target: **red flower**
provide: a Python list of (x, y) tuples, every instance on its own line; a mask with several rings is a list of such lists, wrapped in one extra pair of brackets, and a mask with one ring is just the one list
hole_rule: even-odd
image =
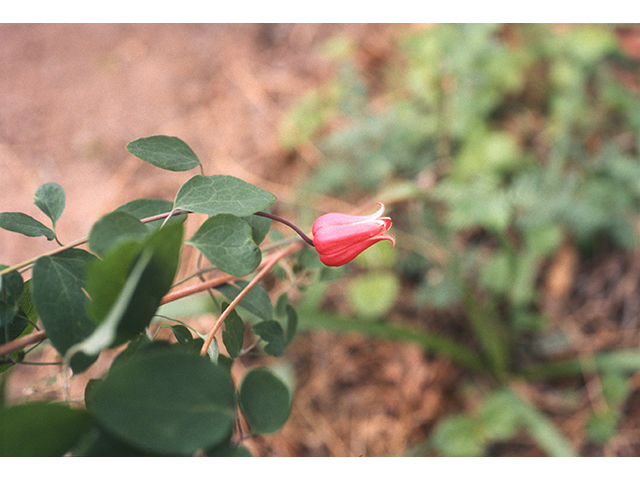
[(340, 266), (349, 262), (370, 246), (382, 240), (390, 240), (395, 246), (395, 238), (388, 234), (384, 234), (391, 226), (391, 219), (387, 217), (381, 217), (384, 211), (384, 205), (378, 201), (380, 208), (375, 214), (367, 216), (351, 215), (336, 213), (330, 213), (320, 216), (314, 223), (312, 227), (313, 243), (319, 254), (320, 261), (328, 266)]

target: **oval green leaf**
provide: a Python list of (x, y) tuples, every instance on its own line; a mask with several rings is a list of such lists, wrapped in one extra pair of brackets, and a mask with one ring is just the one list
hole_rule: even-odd
[(148, 452), (164, 455), (192, 455), (197, 451), (211, 448), (223, 442), (230, 434), (234, 423), (235, 407), (235, 393), (230, 374), (226, 369), (215, 365), (205, 358), (175, 348), (161, 348), (148, 350), (114, 366), (104, 380), (87, 392), (86, 401), (88, 410), (103, 428), (118, 438)]
[(32, 457), (41, 457), (60, 456), (70, 451), (90, 425), (91, 419), (86, 410), (76, 409), (60, 404), (47, 404), (39, 402), (35, 402), (22, 405), (17, 405), (4, 409), (0, 409), (0, 456), (7, 457), (27, 456)]
[(176, 137), (157, 135), (138, 139), (128, 144), (126, 148), (130, 153), (144, 161), (163, 169), (173, 171), (188, 171), (201, 164), (199, 159), (190, 147), (183, 141)]
[(122, 243), (131, 240), (142, 240), (150, 230), (133, 215), (123, 211), (114, 211), (100, 218), (92, 227), (89, 234), (88, 247), (95, 253), (100, 256), (104, 256), (108, 251)]
[(485, 453), (486, 443), (483, 427), (478, 420), (469, 416), (459, 414), (450, 416), (438, 423), (430, 439), (431, 445), (440, 453), (445, 456), (453, 456), (457, 457), (468, 456), (480, 456)]
[[(173, 203), (169, 201), (160, 199), (135, 199), (117, 208), (115, 211), (121, 211), (129, 213), (139, 220), (165, 213), (171, 212), (173, 208)], [(165, 222), (164, 218), (150, 222), (144, 223), (146, 227), (153, 230), (159, 228)], [(183, 222), (186, 218), (185, 214), (172, 216), (166, 223), (166, 225), (177, 222)]]
[(240, 217), (247, 216), (265, 209), (275, 202), (276, 198), (273, 194), (233, 176), (223, 175), (208, 176), (198, 175), (193, 177), (183, 184), (177, 193), (174, 203), (174, 208), (205, 214), (212, 216), (222, 213), (232, 214)]
[[(24, 281), (20, 273), (14, 270), (4, 275), (0, 275), (0, 300), (6, 301), (9, 304), (13, 305), (17, 304), (24, 290)], [(0, 271), (8, 267), (4, 264), (0, 264)]]
[(271, 219), (266, 217), (255, 215), (250, 215), (241, 218), (249, 224), (252, 230), (254, 242), (258, 245), (262, 242), (268, 233), (271, 227), (272, 221)]
[(54, 229), (57, 221), (63, 212), (65, 207), (66, 197), (64, 190), (60, 185), (54, 182), (50, 182), (45, 184), (44, 184), (37, 189), (34, 196), (34, 204), (46, 215), (51, 219)]
[(398, 278), (393, 273), (380, 273), (376, 274), (371, 274), (355, 278), (349, 286), (348, 293), (348, 297), (351, 304), (359, 316), (366, 318), (378, 318), (386, 314), (394, 304), (399, 293), (400, 285)]
[[(131, 334), (123, 336), (118, 340), (118, 331), (122, 322), (126, 327), (130, 327), (122, 321), (127, 318), (126, 316), (127, 311), (132, 305), (132, 301), (137, 288), (139, 287), (140, 280), (152, 257), (152, 253), (150, 249), (145, 249), (136, 261), (119, 293), (117, 298), (100, 324), (88, 338), (69, 349), (66, 356), (69, 357), (78, 352), (82, 352), (86, 355), (98, 355), (101, 350), (121, 343), (132, 336)], [(136, 324), (141, 318), (136, 318)]]
[[(84, 291), (85, 273), (87, 264), (97, 258), (90, 253), (80, 249), (71, 249), (54, 255), (40, 257), (34, 264), (32, 274), (31, 285), (34, 305), (49, 339), (58, 352), (64, 356), (70, 347), (88, 337), (97, 328), (87, 312), (88, 298)], [(78, 353), (70, 359), (70, 365), (74, 373), (81, 372), (94, 362), (97, 356), (88, 357), (82, 353)]]
[[(262, 285), (256, 285), (243, 297), (238, 306), (242, 308), (261, 319), (266, 320), (272, 320), (274, 315), (273, 306), (269, 295)], [(236, 281), (235, 285), (225, 284), (215, 288), (219, 291), (229, 300), (233, 301), (236, 297), (249, 283), (245, 281)]]
[(248, 422), (255, 433), (264, 434), (273, 433), (282, 427), (290, 415), (291, 409), (291, 392), (284, 382), (266, 368), (256, 368), (248, 373), (244, 378), (239, 393), (239, 403)]
[[(12, 271), (4, 275), (0, 276), (0, 345), (13, 340), (22, 334), (29, 325), (26, 314), (22, 309), (20, 303), (25, 291), (25, 284), (21, 275), (16, 271)], [(7, 267), (4, 265), (0, 264), (0, 270)]]
[[(38, 320), (38, 317), (33, 307), (31, 295), (31, 280), (28, 280), (22, 284), (17, 282), (9, 289), (14, 291), (8, 296), (6, 291), (1, 292), (5, 300), (0, 300), (0, 345), (8, 342), (32, 332)], [(24, 350), (13, 351), (12, 357), (17, 360), (24, 357)], [(19, 291), (14, 288), (19, 285), (22, 292), (17, 302), (13, 301), (14, 295)], [(14, 364), (8, 363), (0, 367), (0, 373)], [(21, 283), (22, 277), (16, 272), (12, 272), (2, 277), (5, 281), (7, 275), (17, 274)], [(0, 264), (0, 269), (4, 267)]]
[(240, 277), (249, 274), (257, 268), (261, 260), (261, 251), (254, 242), (251, 227), (241, 219), (233, 215), (227, 214), (220, 214), (212, 217), (204, 222), (187, 243), (195, 247), (214, 265), (221, 270), (232, 275)]
[(54, 239), (55, 235), (54, 231), (29, 215), (19, 212), (4, 212), (0, 214), (0, 228), (32, 237), (45, 236), (50, 241)]
[[(102, 325), (91, 336), (95, 337), (79, 348), (103, 348), (119, 344), (137, 335), (148, 326), (164, 295), (169, 291), (177, 270), (183, 231), (182, 223), (165, 226), (142, 241), (130, 241), (122, 244), (109, 252), (102, 260), (92, 263), (88, 268), (85, 288), (91, 298), (89, 310), (94, 319)], [(106, 344), (107, 340), (115, 338), (114, 344)]]
[[(238, 357), (241, 353), (244, 342), (245, 331), (244, 330), (244, 324), (242, 320), (234, 309), (227, 317), (224, 322), (224, 330), (222, 333), (222, 339), (228, 354), (232, 358)], [(229, 305), (227, 304), (223, 304), (223, 310)]]
[(284, 332), (280, 323), (274, 320), (268, 320), (256, 324), (252, 327), (252, 331), (268, 344), (263, 349), (269, 355), (277, 357), (284, 355), (285, 341)]

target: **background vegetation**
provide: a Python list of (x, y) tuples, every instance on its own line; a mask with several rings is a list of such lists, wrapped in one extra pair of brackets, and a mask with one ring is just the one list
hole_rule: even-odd
[[(293, 382), (292, 414), (279, 433), (245, 439), (244, 445), (255, 455), (639, 455), (640, 393), (638, 346), (640, 267), (637, 256), (638, 182), (638, 34), (635, 26), (467, 25), (0, 25), (0, 56), (10, 75), (1, 78), (6, 101), (0, 103), (0, 166), (12, 181), (4, 186), (1, 209), (41, 214), (31, 203), (37, 187), (51, 181), (62, 183), (70, 206), (54, 228), (63, 242), (86, 235), (95, 219), (136, 197), (170, 199), (187, 177), (179, 173), (167, 175), (132, 160), (124, 147), (132, 139), (160, 133), (182, 137), (199, 153), (206, 171), (234, 175), (277, 195), (276, 210), (307, 228), (319, 213), (359, 208), (361, 213), (372, 211), (375, 200), (386, 204), (398, 242), (394, 250), (383, 244), (341, 269), (324, 269), (307, 249), (297, 258), (307, 269), (286, 265), (263, 283), (273, 300), (281, 297), (283, 283), (293, 279), (304, 295), (290, 294), (302, 331), (271, 366)], [(82, 402), (87, 380), (105, 375), (105, 355), (85, 373), (72, 377), (62, 365), (17, 365), (4, 374), (5, 406), (37, 399)], [(0, 231), (4, 264), (13, 264), (52, 248), (47, 240), (15, 241), (15, 233)], [(177, 325), (159, 330), (158, 336), (189, 350), (198, 341)], [(59, 363), (54, 350), (44, 346), (31, 351), (24, 360)], [(244, 356), (234, 363), (243, 375), (262, 360)], [(199, 332), (209, 329), (210, 315), (188, 320)], [(177, 309), (187, 315), (203, 310), (197, 302)], [(274, 130), (280, 118), (279, 144)]]
[[(460, 409), (435, 424), (418, 450), (450, 455), (486, 455), (493, 445), (512, 440), (523, 431), (547, 455), (596, 454), (615, 437), (633, 391), (629, 378), (639, 370), (638, 311), (600, 311), (598, 320), (567, 309), (586, 294), (576, 272), (617, 252), (629, 252), (631, 260), (637, 248), (640, 194), (638, 62), (620, 49), (621, 27), (597, 25), (565, 26), (476, 24), (420, 26), (395, 36), (387, 50), (373, 59), (347, 37), (336, 37), (325, 44), (325, 52), (333, 61), (336, 73), (330, 82), (305, 94), (282, 123), (280, 133), (283, 144), (302, 155), (314, 150), (319, 160), (298, 194), (302, 204), (324, 195), (355, 203), (366, 197), (388, 204), (398, 242), (395, 251), (381, 244), (377, 255), (367, 253), (343, 280), (347, 305), (330, 312), (317, 308), (300, 316), (310, 326), (359, 332), (418, 343), (429, 352), (449, 358), (469, 373), (457, 392), (474, 406)], [(561, 399), (587, 391), (589, 407), (581, 426), (584, 435), (566, 435), (543, 409), (522, 394), (528, 387), (542, 391), (551, 387)], [(638, 297), (636, 286), (628, 294)]]

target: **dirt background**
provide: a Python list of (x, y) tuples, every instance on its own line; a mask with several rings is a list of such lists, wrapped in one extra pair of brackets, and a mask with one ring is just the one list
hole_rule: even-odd
[[(129, 200), (142, 197), (172, 199), (178, 188), (192, 174), (164, 172), (133, 158), (124, 148), (130, 140), (154, 134), (175, 135), (186, 141), (200, 157), (207, 174), (222, 173), (235, 175), (275, 193), (284, 209), (291, 202), (296, 183), (315, 159), (291, 157), (278, 145), (277, 122), (299, 95), (330, 77), (331, 69), (318, 53), (321, 43), (335, 33), (353, 35), (364, 54), (361, 60), (373, 68), (385, 51), (391, 30), (410, 27), (359, 25), (31, 25), (0, 24), (0, 211), (21, 211), (42, 219), (32, 200), (36, 187), (51, 180), (60, 183), (67, 193), (67, 208), (57, 226), (63, 243), (85, 236), (98, 217)], [(295, 370), (298, 386), (290, 420), (279, 433), (245, 442), (255, 455), (294, 456), (366, 456), (399, 455), (424, 440), (437, 420), (456, 409), (475, 406), (454, 395), (465, 374), (446, 360), (428, 356), (418, 347), (364, 339), (356, 335), (302, 334), (284, 357)], [(561, 252), (548, 270), (570, 286), (583, 285), (583, 297), (549, 306), (559, 318), (569, 318), (582, 307), (581, 319), (590, 323), (591, 338), (578, 338), (590, 347), (597, 332), (611, 331), (605, 323), (638, 296), (640, 265), (634, 255), (618, 255), (578, 268), (571, 249)], [(633, 389), (617, 437), (605, 448), (592, 448), (584, 438), (584, 427), (590, 407), (588, 385), (576, 385), (580, 398), (577, 404), (565, 405), (554, 386), (522, 386), (523, 393), (548, 412), (583, 455), (640, 455), (640, 382), (632, 378)], [(14, 367), (7, 392), (10, 401), (38, 398), (80, 398), (87, 378), (102, 376), (108, 365), (108, 356), (84, 374), (71, 378), (61, 367)], [(9, 265), (52, 249), (44, 239), (30, 239), (0, 230), (0, 261)], [(540, 451), (524, 433), (507, 445), (496, 445), (491, 455), (541, 455)], [(52, 349), (42, 348), (32, 356), (39, 361), (55, 360)], [(600, 336), (602, 346), (618, 345), (625, 339)]]

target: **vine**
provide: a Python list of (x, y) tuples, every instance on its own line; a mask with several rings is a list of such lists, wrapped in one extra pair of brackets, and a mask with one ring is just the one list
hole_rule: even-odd
[[(47, 253), (10, 266), (0, 265), (0, 370), (25, 361), (28, 347), (48, 340), (75, 375), (88, 369), (104, 350), (124, 346), (104, 378), (88, 381), (83, 408), (38, 402), (0, 407), (0, 455), (195, 455), (247, 455), (237, 411), (247, 420), (252, 436), (279, 430), (290, 415), (292, 387), (271, 370), (263, 367), (251, 369), (237, 386), (230, 373), (234, 360), (253, 349), (279, 358), (295, 336), (298, 317), (285, 292), (274, 305), (261, 282), (278, 263), (289, 256), (301, 273), (310, 268), (294, 256), (306, 246), (317, 248), (322, 262), (331, 266), (344, 264), (373, 243), (394, 238), (384, 233), (390, 226), (390, 220), (331, 213), (318, 218), (324, 233), (313, 240), (293, 223), (268, 211), (277, 199), (273, 194), (227, 174), (207, 176), (196, 154), (179, 138), (159, 135), (136, 140), (127, 146), (128, 151), (146, 162), (169, 171), (186, 171), (198, 167), (201, 173), (190, 178), (178, 190), (173, 201), (138, 198), (105, 215), (93, 224), (87, 236), (61, 246), (55, 227), (65, 207), (65, 192), (59, 184), (51, 182), (38, 188), (34, 203), (51, 220), (51, 228), (22, 212), (0, 212), (0, 228), (33, 237), (44, 236), (60, 245)], [(159, 307), (205, 291), (217, 300), (221, 296), (227, 299), (206, 335), (158, 313)], [(174, 281), (184, 245), (194, 247), (210, 264), (183, 280)], [(287, 225), (299, 235), (261, 247), (274, 220)], [(175, 342), (162, 341), (147, 334), (154, 319), (160, 319), (174, 334)], [(191, 237), (184, 240), (183, 222), (193, 212), (208, 216)], [(199, 276), (201, 283), (178, 288), (185, 280)], [(217, 334), (221, 331), (224, 350), (220, 351)]]

